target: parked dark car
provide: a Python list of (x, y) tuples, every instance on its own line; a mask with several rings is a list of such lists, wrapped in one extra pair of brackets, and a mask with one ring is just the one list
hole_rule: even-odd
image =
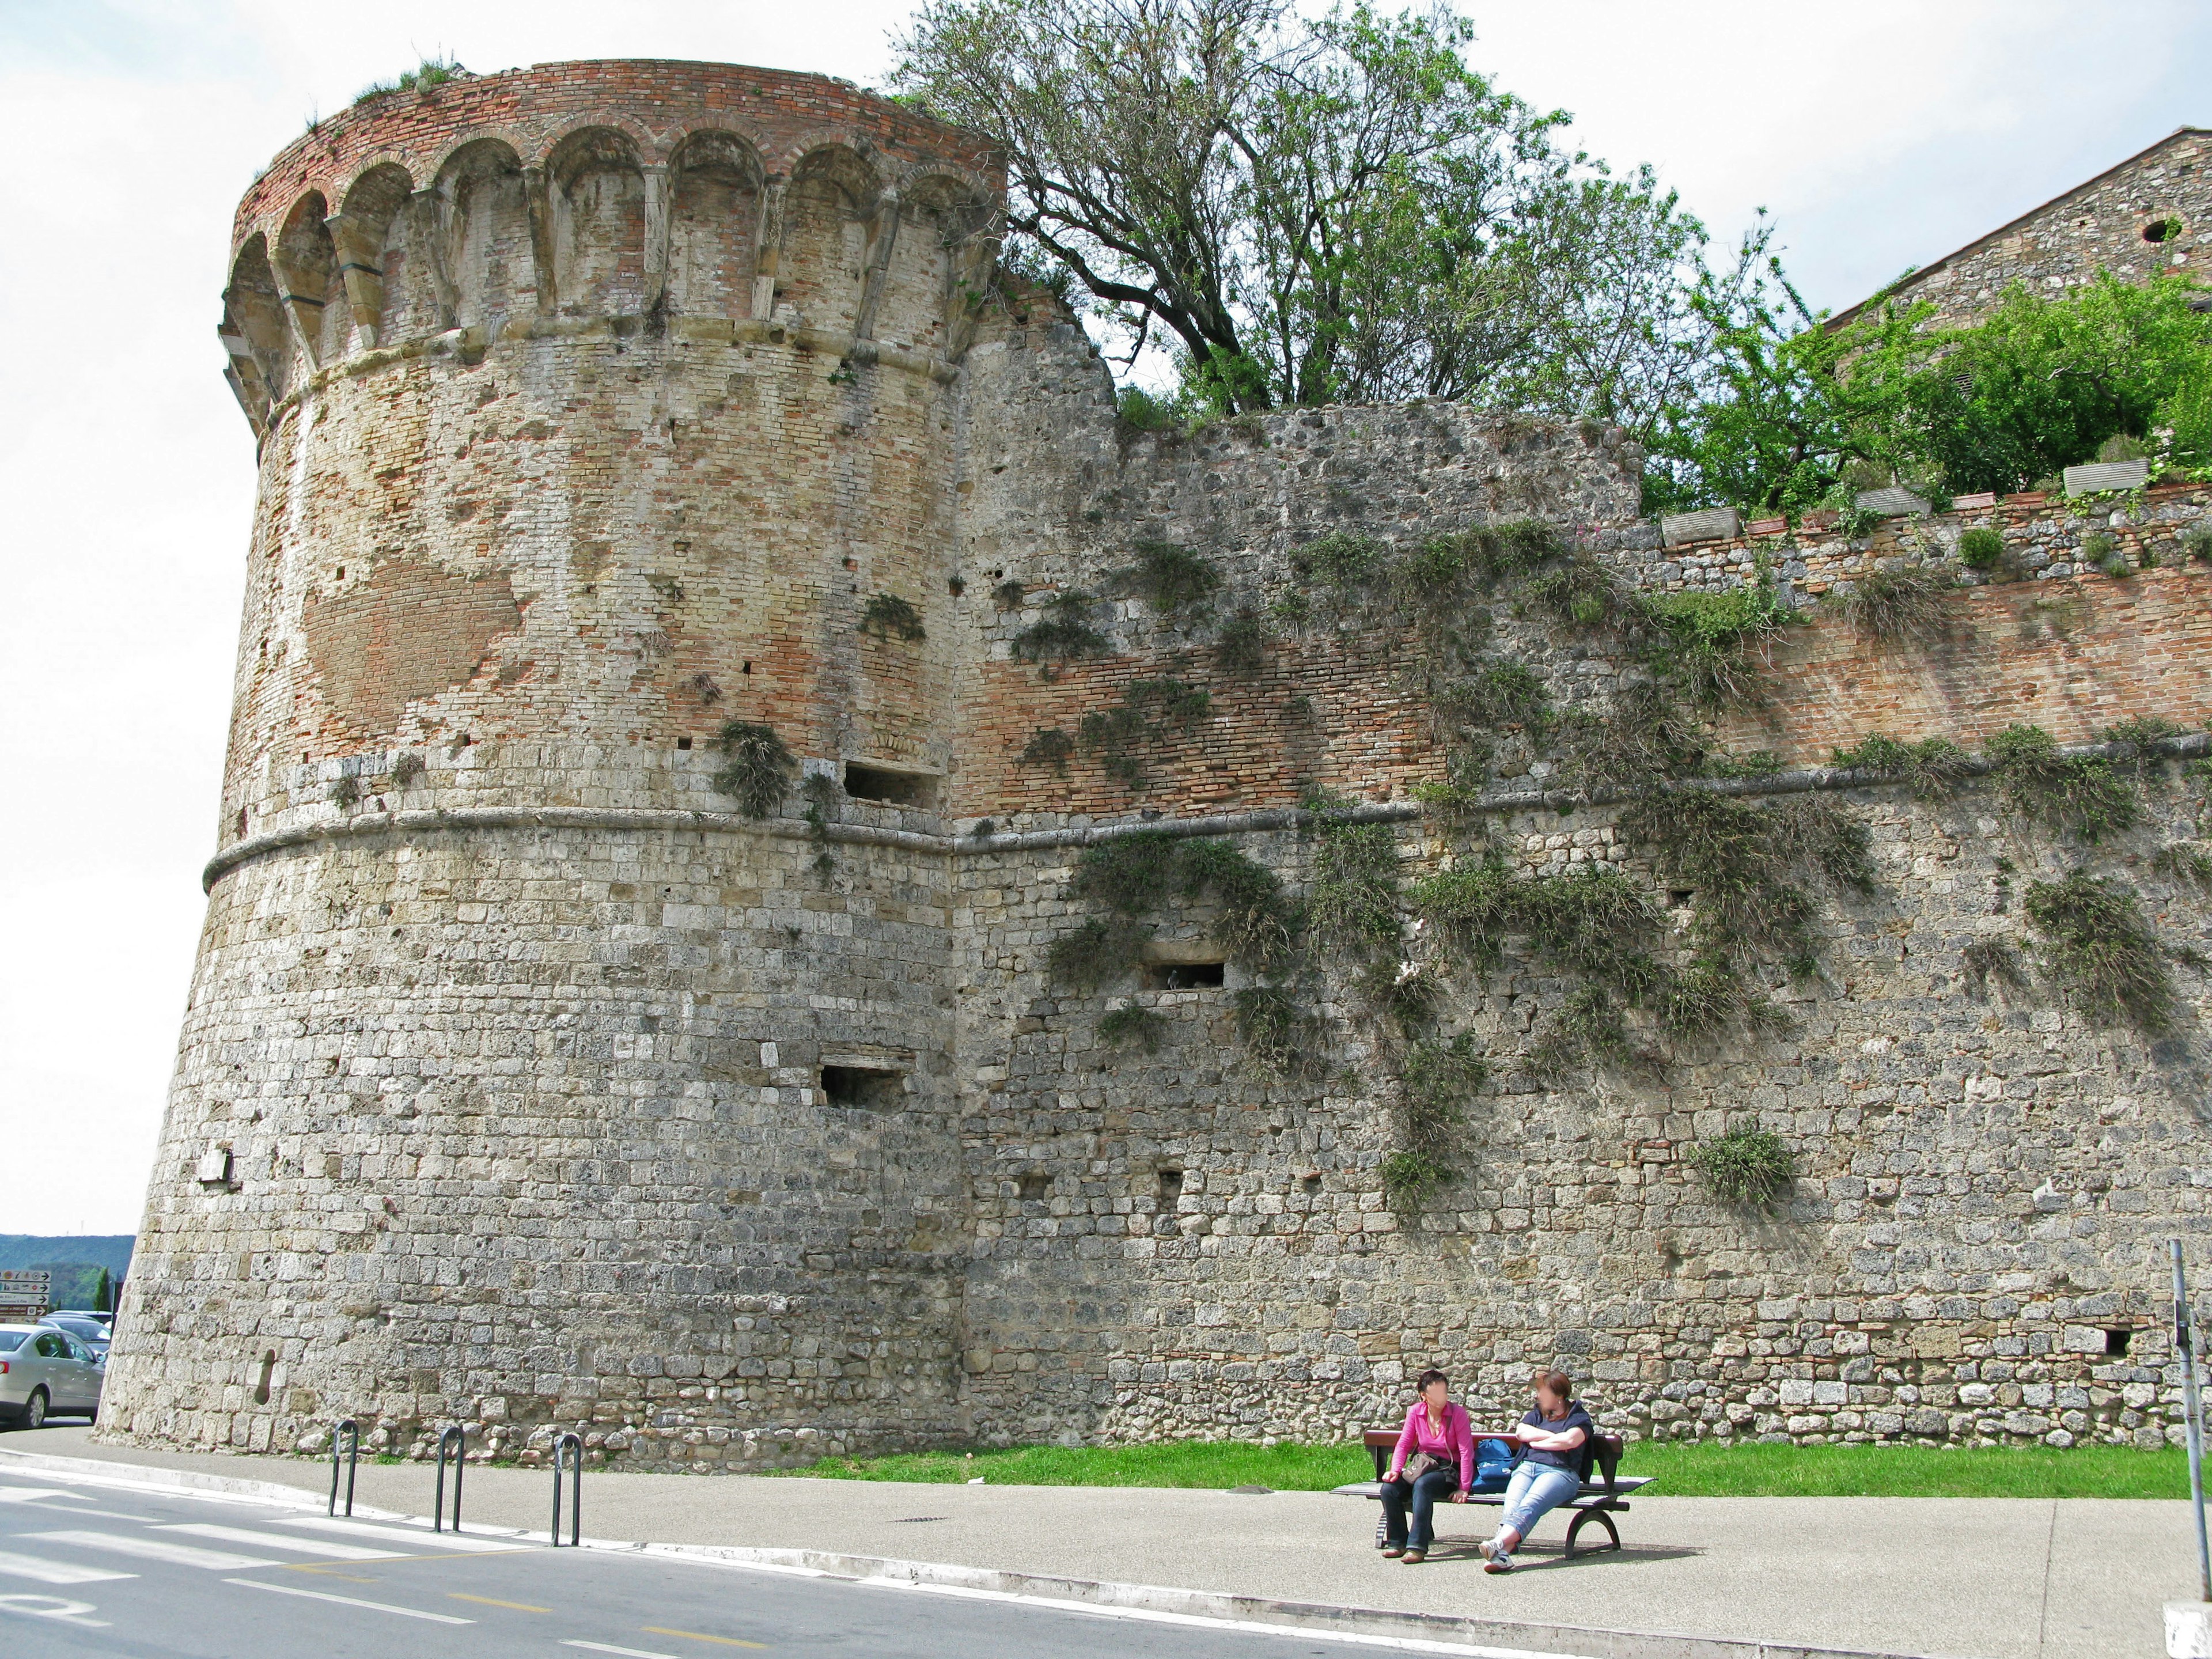
[(39, 1322), (44, 1326), (64, 1330), (88, 1346), (101, 1361), (105, 1362), (112, 1338), (111, 1327), (101, 1317), (91, 1313), (64, 1310), (46, 1315)]

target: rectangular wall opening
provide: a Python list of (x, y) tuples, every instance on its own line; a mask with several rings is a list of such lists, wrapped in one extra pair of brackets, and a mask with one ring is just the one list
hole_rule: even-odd
[(845, 764), (844, 791), (851, 799), (921, 810), (933, 810), (935, 805), (937, 780), (930, 774), (902, 771), (857, 763)]
[(1042, 1202), (1048, 1197), (1051, 1182), (1050, 1176), (1042, 1173), (1030, 1173), (1018, 1176), (1018, 1197), (1022, 1202)]
[(1183, 1185), (1183, 1172), (1179, 1169), (1162, 1169), (1158, 1173), (1158, 1200), (1162, 1211), (1171, 1211), (1178, 1205)]
[(1220, 961), (1205, 962), (1160, 962), (1146, 963), (1141, 972), (1144, 988), (1153, 990), (1180, 990), (1222, 988), (1224, 982), (1225, 964)]
[(896, 1070), (847, 1064), (826, 1064), (821, 1067), (820, 1084), (827, 1103), (835, 1107), (880, 1110), (897, 1109), (902, 1103), (903, 1073)]

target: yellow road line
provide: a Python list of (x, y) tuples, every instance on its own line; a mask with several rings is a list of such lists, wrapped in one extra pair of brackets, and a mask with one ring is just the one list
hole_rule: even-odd
[(769, 1644), (738, 1638), (732, 1638), (662, 1627), (640, 1627), (647, 1633), (672, 1636), (714, 1644), (753, 1649), (765, 1649)]
[(466, 1600), (477, 1603), (514, 1610), (548, 1613), (552, 1609), (527, 1604), (524, 1604), (458, 1592), (448, 1592), (449, 1598)]
[(323, 1576), (337, 1577), (349, 1582), (365, 1584), (372, 1584), (381, 1582), (376, 1578), (351, 1573), (322, 1564), (283, 1563), (283, 1569)]

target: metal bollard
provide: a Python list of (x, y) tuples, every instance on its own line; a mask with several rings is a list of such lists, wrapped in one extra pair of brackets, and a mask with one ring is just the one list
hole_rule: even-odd
[(549, 1538), (551, 1547), (560, 1547), (558, 1534), (561, 1516), (563, 1453), (571, 1453), (572, 1481), (570, 1490), (570, 1547), (579, 1547), (580, 1526), (580, 1494), (583, 1444), (579, 1435), (572, 1431), (559, 1435), (553, 1447), (553, 1507)]
[(356, 1466), (359, 1449), (359, 1426), (355, 1419), (346, 1419), (333, 1425), (331, 1444), (331, 1485), (328, 1512), (331, 1516), (337, 1514), (339, 1464), (339, 1439), (343, 1435), (347, 1440), (345, 1516), (351, 1516), (353, 1510)]
[(453, 1478), (453, 1530), (458, 1534), (461, 1529), (462, 1483), (465, 1461), (465, 1425), (456, 1424), (448, 1426), (441, 1432), (437, 1453), (437, 1481), (434, 1531), (443, 1531), (445, 1516), (445, 1477), (449, 1443), (453, 1449), (454, 1473)]

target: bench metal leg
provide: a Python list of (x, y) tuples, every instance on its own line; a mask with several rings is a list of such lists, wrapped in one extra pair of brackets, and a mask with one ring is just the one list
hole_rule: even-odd
[(1576, 1552), (1577, 1537), (1584, 1526), (1594, 1520), (1601, 1525), (1611, 1540), (1611, 1547), (1617, 1551), (1622, 1547), (1620, 1537), (1609, 1512), (1601, 1509), (1584, 1508), (1578, 1510), (1568, 1530), (1564, 1553), (1565, 1558), (1571, 1559)]

